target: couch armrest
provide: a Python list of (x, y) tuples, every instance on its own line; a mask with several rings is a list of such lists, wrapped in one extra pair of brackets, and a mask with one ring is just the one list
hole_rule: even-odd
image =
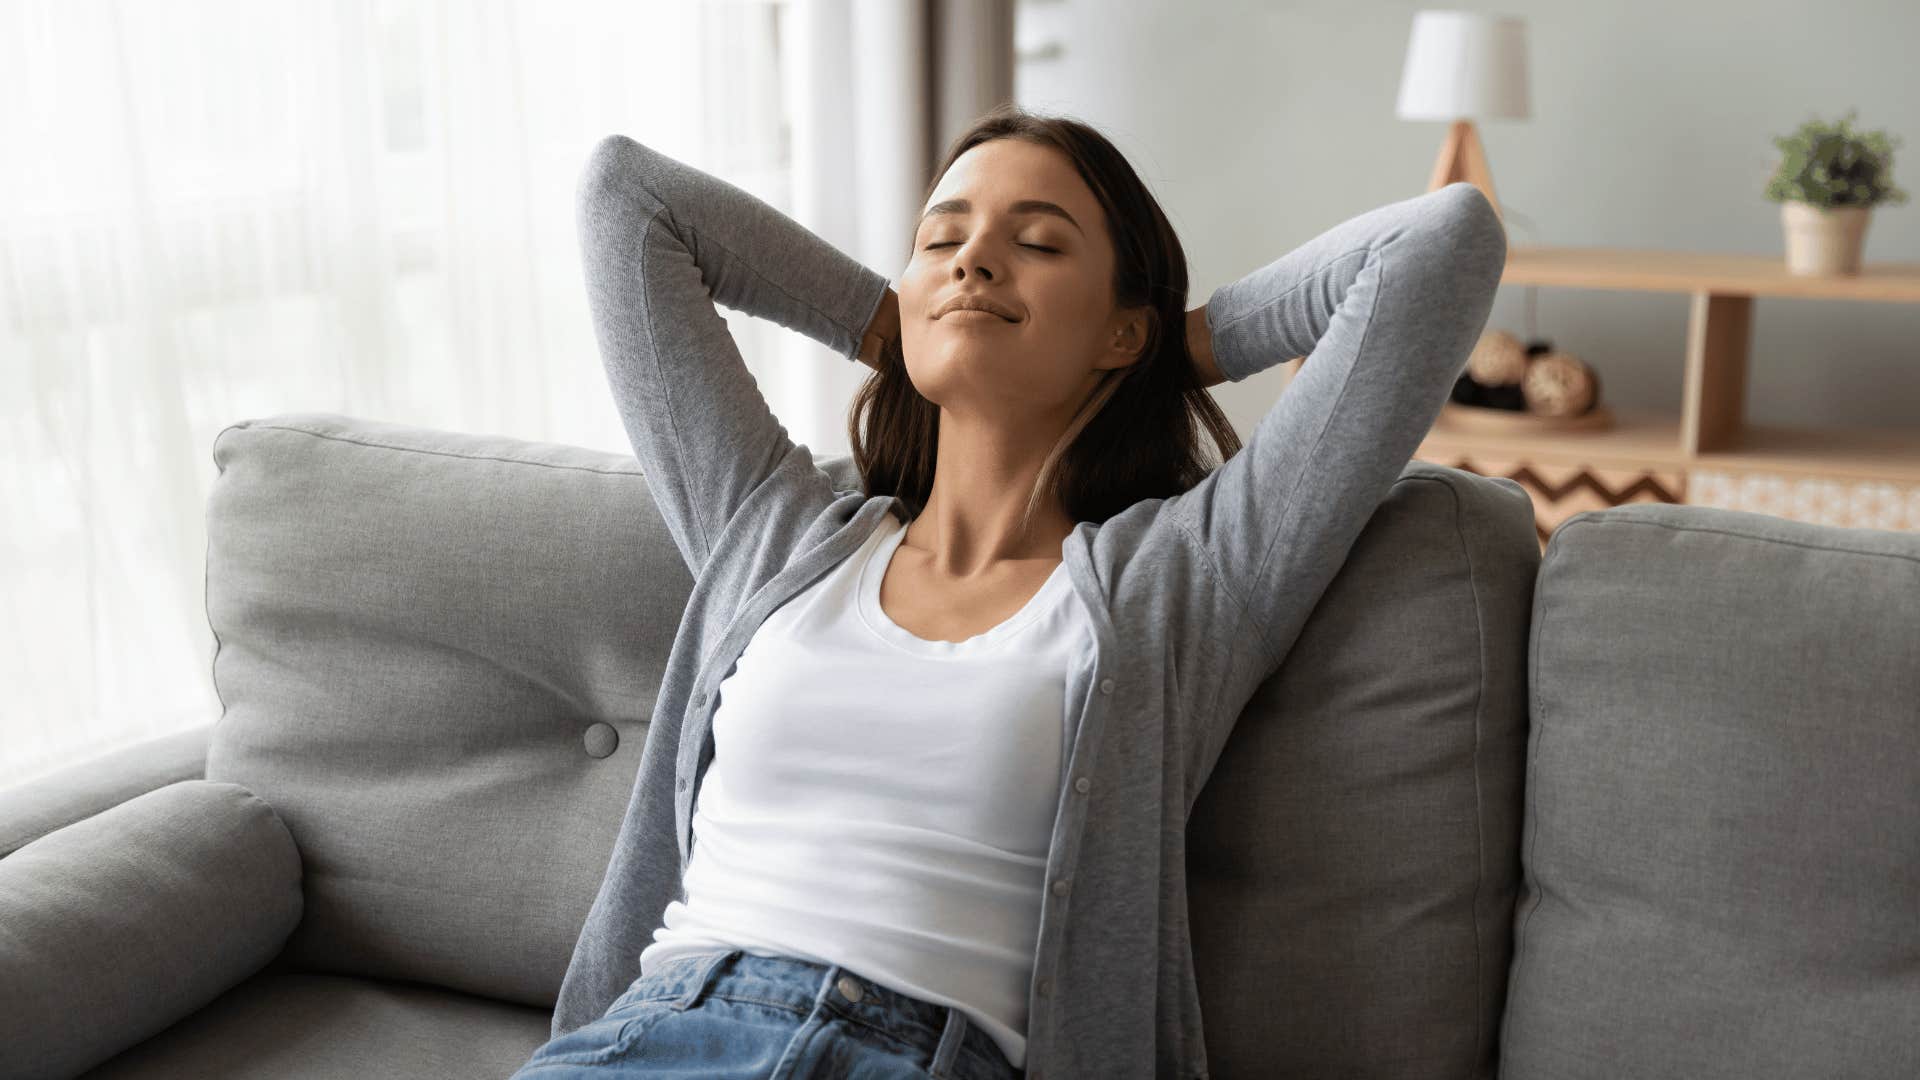
[(204, 778), (206, 755), (213, 727), (212, 723), (143, 741), (104, 754), (36, 779), (0, 790), (0, 859), (43, 836), (137, 796), (180, 781)]
[(23, 1079), (73, 1076), (172, 1025), (268, 964), (279, 952), (303, 914), (301, 858), (290, 833), (269, 805), (238, 784), (191, 779), (151, 791), (29, 843), (0, 862), (0, 1076)]

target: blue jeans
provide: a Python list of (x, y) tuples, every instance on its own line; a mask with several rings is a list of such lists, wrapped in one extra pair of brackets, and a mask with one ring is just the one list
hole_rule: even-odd
[(782, 1080), (819, 1077), (855, 1080), (1006, 1080), (1020, 1076), (995, 1042), (959, 1010), (922, 1001), (882, 986), (842, 968), (785, 957), (764, 957), (736, 949), (672, 960), (635, 981), (601, 1018), (545, 1042), (510, 1080), (591, 1077), (746, 1077)]

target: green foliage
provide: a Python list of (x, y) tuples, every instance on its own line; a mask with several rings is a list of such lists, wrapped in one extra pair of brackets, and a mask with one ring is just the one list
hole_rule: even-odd
[(1884, 131), (1862, 133), (1854, 131), (1848, 123), (1858, 112), (1852, 109), (1834, 126), (1812, 118), (1791, 135), (1772, 139), (1784, 156), (1763, 194), (1771, 201), (1798, 200), (1824, 208), (1865, 206), (1906, 203), (1908, 194), (1891, 183), (1892, 150), (1898, 141), (1890, 141)]

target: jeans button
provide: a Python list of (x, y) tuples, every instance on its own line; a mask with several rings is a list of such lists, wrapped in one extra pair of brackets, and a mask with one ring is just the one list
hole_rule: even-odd
[(853, 978), (844, 975), (837, 981), (837, 990), (850, 1002), (859, 1002), (863, 996), (863, 992), (860, 986)]

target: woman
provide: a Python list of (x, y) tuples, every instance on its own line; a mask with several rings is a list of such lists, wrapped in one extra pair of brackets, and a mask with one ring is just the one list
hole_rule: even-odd
[[(1501, 222), (1477, 188), (1460, 183), (1363, 213), (1219, 290), (1189, 313), (1184, 255), (1165, 215), (1121, 154), (1087, 124), (1007, 107), (986, 115), (952, 145), (930, 188), (899, 288), (745, 192), (620, 135), (598, 144), (580, 183), (579, 217), (590, 305), (613, 392), (664, 523), (695, 579), (663, 680), (629, 808), (560, 992), (551, 1035), (517, 1076), (626, 1075), (936, 1077), (1204, 1077), (1207, 1063), (1187, 929), (1183, 848), (1186, 817), (1243, 705), (1280, 662), (1358, 535), (1435, 419), (1487, 318), (1506, 255)], [(873, 368), (849, 420), (861, 490), (841, 490), (770, 413), (713, 303), (773, 319)], [(1205, 388), (1304, 354), (1306, 363), (1242, 450)], [(1204, 426), (1225, 460), (1211, 471), (1197, 449)]]

